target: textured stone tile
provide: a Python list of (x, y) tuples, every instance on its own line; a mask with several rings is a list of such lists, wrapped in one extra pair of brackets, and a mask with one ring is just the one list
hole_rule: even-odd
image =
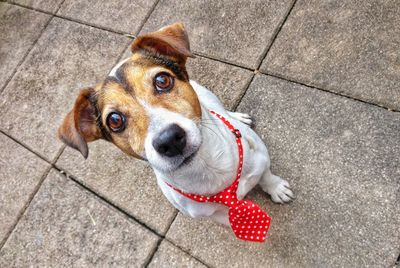
[(399, 50), (400, 42), (400, 6), (397, 0), (381, 1), (306, 1), (302, 0), (297, 2), (262, 66), (262, 70), (271, 73), (337, 92), (394, 109), (400, 110), (400, 56)]
[[(251, 71), (200, 56), (196, 56), (196, 58), (189, 58), (187, 64), (187, 69), (190, 79), (198, 82), (216, 94), (221, 100), (227, 108), (232, 109), (244, 93), (249, 82), (252, 76), (252, 72)], [(131, 56), (130, 46), (121, 58), (124, 59)]]
[(140, 267), (146, 262), (156, 245), (158, 237), (138, 224), (105, 204), (70, 180), (52, 170), (21, 220), (5, 245), (0, 252), (0, 267), (54, 267), (58, 266), (73, 267), (107, 267), (111, 266), (126, 267)]
[(244, 2), (237, 0), (234, 1), (230, 0), (216, 1), (208, 0), (204, 1), (190, 0), (186, 1), (172, 0), (161, 0), (145, 25), (143, 32), (156, 30), (166, 25), (179, 21), (183, 21), (187, 29), (191, 43), (192, 50), (199, 53), (205, 54), (211, 57), (231, 62), (251, 68), (256, 68), (261, 60), (262, 55), (265, 49), (270, 43), (274, 32), (284, 18), (291, 5), (292, 1), (288, 0), (282, 1), (263, 1), (253, 0)]
[(252, 72), (248, 70), (198, 56), (194, 59), (190, 59), (188, 62), (187, 68), (190, 78), (198, 82), (212, 91), (219, 97), (226, 107), (232, 109), (240, 99), (244, 93), (249, 82), (252, 76)]
[(120, 32), (132, 33), (136, 33), (153, 6), (156, 0), (147, 0), (133, 1), (119, 0), (109, 1), (87, 0), (66, 0), (62, 5), (58, 13), (59, 15), (66, 16), (75, 20), (81, 21)]
[(179, 214), (167, 234), (168, 238), (195, 256), (213, 266), (256, 267), (387, 267), (393, 264), (398, 256), (400, 244), (400, 234), (398, 230), (400, 223), (400, 179), (400, 166), (397, 160), (400, 153), (400, 114), (349, 99), (266, 76), (257, 75), (238, 109), (247, 112), (255, 117), (257, 130), (267, 143), (271, 155), (273, 172), (289, 180), (297, 197), (293, 203), (286, 205), (277, 205), (272, 203), (268, 196), (258, 189), (251, 192), (249, 198), (260, 204), (272, 216), (272, 224), (265, 244), (256, 244), (235, 240), (232, 231), (217, 224), (189, 219)]
[(64, 117), (71, 108), (80, 89), (84, 87), (91, 86), (103, 79), (127, 44), (125, 38), (101, 30), (56, 18), (52, 20), (29, 55), (27, 60), (19, 67), (17, 72), (3, 92), (0, 101), (0, 113), (7, 114), (0, 123), (0, 128), (26, 144), (31, 148), (49, 159), (53, 159), (61, 146), (56, 136), (56, 132)]
[(28, 201), (31, 195), (37, 186), (46, 169), (51, 166), (6, 136), (0, 133), (0, 211), (0, 242), (4, 239), (6, 234), (10, 231), (18, 216)]
[(41, 31), (45, 26), (50, 17), (51, 16), (45, 14), (5, 3), (0, 3), (0, 63), (0, 91), (13, 73), (18, 64), (23, 58), (29, 49), (37, 39)]
[(22, 5), (36, 9), (45, 11), (53, 13), (56, 12), (59, 6), (63, 1), (64, 0), (11, 0), (10, 2), (16, 3)]
[(192, 257), (176, 247), (169, 242), (165, 240), (163, 240), (158, 249), (148, 267), (153, 268), (160, 268), (164, 267), (166, 268), (173, 267), (175, 268), (194, 267), (204, 268), (207, 267)]
[(165, 233), (172, 220), (175, 215), (175, 210), (163, 195), (159, 189), (153, 171), (143, 162), (126, 155), (118, 149), (115, 145), (102, 141), (97, 141), (90, 144), (89, 149), (89, 156), (87, 160), (84, 160), (80, 153), (70, 148), (65, 150), (56, 164), (75, 177), (84, 184), (119, 207), (120, 207), (135, 217), (160, 233)]

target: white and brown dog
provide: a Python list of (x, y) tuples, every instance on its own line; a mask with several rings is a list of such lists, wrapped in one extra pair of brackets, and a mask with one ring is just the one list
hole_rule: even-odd
[(240, 131), (244, 157), (242, 173), (237, 191), (237, 199), (242, 199), (257, 183), (278, 203), (289, 202), (293, 197), (288, 182), (270, 172), (270, 161), (267, 149), (260, 137), (250, 127), (252, 122), (249, 115), (240, 113), (226, 111), (218, 98), (206, 88), (189, 79), (185, 66), (187, 57), (194, 57), (190, 51), (188, 38), (182, 23), (177, 23), (138, 37), (132, 43), (132, 56), (116, 65), (102, 84), (81, 91), (72, 110), (67, 115), (59, 130), (59, 136), (63, 142), (81, 152), (85, 158), (88, 154), (87, 143), (99, 139), (104, 139), (113, 143), (124, 152), (136, 158), (148, 161), (156, 175), (159, 187), (170, 202), (183, 213), (192, 217), (209, 217), (223, 224), (228, 224), (228, 208), (222, 204), (209, 202), (198, 202), (182, 194), (178, 191), (206, 196), (211, 196), (222, 191), (234, 182), (236, 176), (239, 158), (235, 137), (223, 122), (209, 111), (214, 111), (225, 118)]

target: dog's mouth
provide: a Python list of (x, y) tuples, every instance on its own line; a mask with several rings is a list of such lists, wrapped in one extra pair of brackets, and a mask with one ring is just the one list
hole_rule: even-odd
[(187, 165), (191, 163), (194, 158), (197, 154), (199, 150), (200, 149), (198, 149), (193, 152), (193, 153), (186, 157), (178, 167), (179, 168)]

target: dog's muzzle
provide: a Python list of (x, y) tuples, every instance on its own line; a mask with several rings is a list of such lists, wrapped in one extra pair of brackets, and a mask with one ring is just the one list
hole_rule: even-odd
[(173, 157), (178, 155), (182, 155), (187, 142), (186, 141), (186, 133), (181, 127), (176, 124), (172, 124), (165, 129), (153, 140), (152, 144), (154, 148), (160, 155), (169, 157)]

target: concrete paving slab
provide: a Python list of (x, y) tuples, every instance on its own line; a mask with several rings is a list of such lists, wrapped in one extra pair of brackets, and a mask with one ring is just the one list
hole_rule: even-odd
[(262, 66), (262, 71), (288, 78), (343, 94), (369, 102), (375, 103), (396, 110), (400, 110), (400, 55), (399, 51), (400, 43), (400, 6), (397, 0), (379, 1), (338, 1), (306, 1), (302, 0), (297, 2), (288, 19), (284, 25)]
[(190, 79), (194, 80), (206, 87), (216, 94), (224, 104), (227, 109), (233, 109), (243, 95), (251, 79), (253, 73), (251, 71), (202, 57), (199, 56), (194, 59), (190, 59), (188, 62), (187, 67)]
[(52, 13), (55, 13), (59, 7), (59, 5), (64, 1), (62, 0), (12, 0), (9, 2), (15, 3), (32, 8), (45, 11)]
[(16, 68), (37, 39), (51, 16), (27, 9), (5, 3), (0, 3), (0, 63), (0, 93), (6, 82), (10, 79)]
[(23, 217), (7, 242), (0, 252), (0, 267), (27, 267), (33, 265), (39, 267), (58, 267), (62, 266), (69, 267), (107, 267), (111, 266), (126, 267), (141, 267), (147, 261), (157, 244), (158, 237), (137, 223), (127, 218), (122, 214), (111, 208), (70, 180), (61, 175), (53, 169), (48, 176)]
[[(248, 70), (218, 61), (199, 56), (195, 58), (189, 58), (187, 64), (187, 69), (190, 79), (196, 81), (210, 90), (217, 95), (228, 109), (232, 109), (240, 99), (244, 93), (252, 76), (252, 72)], [(130, 46), (121, 58), (124, 59), (131, 56)]]
[(172, 267), (177, 268), (186, 268), (192, 267), (205, 268), (206, 266), (189, 255), (176, 247), (169, 242), (165, 240), (163, 240), (148, 267), (151, 268), (168, 268)]
[(109, 1), (87, 0), (65, 0), (57, 14), (63, 16), (90, 24), (120, 32), (129, 33), (136, 33), (139, 29), (147, 15), (155, 4), (156, 0), (147, 0), (133, 1), (119, 0)]
[(112, 144), (102, 141), (97, 141), (90, 144), (89, 149), (89, 156), (86, 161), (78, 152), (68, 147), (57, 162), (57, 165), (75, 177), (85, 185), (117, 206), (123, 209), (133, 216), (160, 233), (165, 233), (168, 227), (175, 216), (175, 210), (163, 195), (159, 189), (153, 171), (143, 162), (135, 159), (124, 154)]
[(291, 5), (292, 0), (276, 1), (259, 1), (255, 0), (244, 2), (239, 0), (231, 1), (233, 0), (214, 1), (210, 0), (202, 1), (192, 0), (186, 1), (172, 0), (161, 0), (156, 7), (144, 27), (143, 32), (154, 31), (164, 26), (181, 20), (185, 25), (188, 31), (192, 50), (201, 54), (251, 68), (256, 68), (261, 60), (264, 51), (270, 43), (274, 33), (279, 25), (283, 20)]
[(267, 195), (257, 188), (248, 198), (255, 201), (268, 211), (272, 219), (272, 224), (265, 244), (255, 244), (236, 240), (231, 230), (207, 221), (196, 221), (179, 214), (166, 235), (169, 239), (207, 264), (218, 267), (392, 267), (398, 257), (400, 245), (400, 235), (398, 231), (400, 224), (400, 166), (397, 160), (400, 153), (400, 114), (374, 106), (263, 75), (257, 75), (237, 110), (249, 113), (255, 117), (258, 132), (267, 143), (271, 155), (273, 172), (289, 180), (297, 198), (293, 203), (286, 205), (274, 205)]
[(34, 192), (46, 170), (51, 167), (50, 165), (0, 132), (0, 219), (0, 243), (4, 240), (17, 220), (20, 214)]
[(78, 93), (81, 88), (93, 85), (103, 80), (127, 44), (127, 39), (121, 36), (72, 22), (55, 18), (50, 23), (27, 58), (3, 92), (0, 102), (0, 113), (7, 114), (0, 123), (0, 128), (50, 160), (54, 158), (62, 144), (56, 137), (57, 130), (67, 112), (71, 109)]

